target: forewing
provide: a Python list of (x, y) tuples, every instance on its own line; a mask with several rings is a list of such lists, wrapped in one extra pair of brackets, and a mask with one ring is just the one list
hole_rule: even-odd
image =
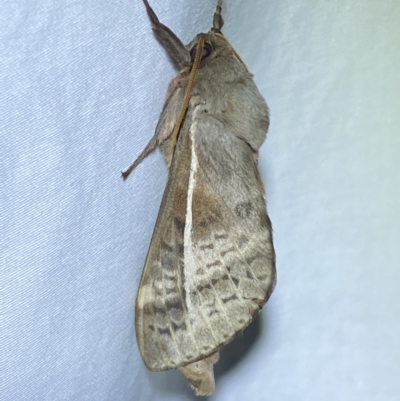
[(246, 143), (214, 126), (212, 134), (208, 131), (206, 136), (201, 134), (201, 129), (207, 129), (207, 125), (192, 125), (191, 134), (185, 125), (179, 138), (170, 173), (142, 277), (136, 304), (136, 329), (139, 347), (146, 365), (152, 370), (162, 370), (180, 367), (206, 357), (228, 342), (252, 321), (271, 293), (275, 283), (275, 266), (271, 227), (265, 208), (262, 185), (259, 180), (254, 153)]
[[(195, 263), (185, 263), (185, 276), (186, 302), (197, 344), (210, 345), (213, 350), (228, 342), (254, 319), (272, 292), (276, 281), (275, 264), (271, 224), (267, 214), (262, 184), (259, 179), (256, 162), (256, 156), (251, 148), (242, 140), (230, 135), (216, 126), (206, 137), (202, 131), (205, 127), (199, 124), (197, 135), (196, 151), (198, 162), (192, 205), (192, 257)], [(197, 325), (199, 315), (203, 316), (212, 335), (202, 335), (202, 329)]]
[(184, 234), (186, 210), (187, 190), (190, 166), (190, 145), (188, 136), (181, 133), (171, 167), (167, 185), (164, 194), (142, 276), (136, 303), (136, 331), (138, 343), (144, 362), (149, 369), (154, 371), (175, 368), (197, 357), (198, 350), (197, 346), (192, 335), (185, 302), (184, 277)]

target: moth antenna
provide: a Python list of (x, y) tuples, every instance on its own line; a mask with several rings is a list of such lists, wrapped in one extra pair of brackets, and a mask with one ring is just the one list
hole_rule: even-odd
[(143, 0), (147, 13), (151, 22), (153, 26), (156, 26), (160, 24), (159, 20), (153, 9), (152, 9), (147, 0)]
[(154, 11), (149, 4), (147, 0), (143, 0), (145, 7), (153, 29), (154, 34), (166, 50), (170, 57), (177, 63), (179, 67), (183, 67), (190, 64), (190, 54), (189, 52), (177, 36), (166, 26), (160, 22), (157, 16)]
[(213, 26), (210, 31), (221, 34), (221, 30), (224, 24), (224, 21), (221, 14), (222, 8), (222, 1), (224, 0), (218, 0), (215, 13), (214, 12), (213, 21)]

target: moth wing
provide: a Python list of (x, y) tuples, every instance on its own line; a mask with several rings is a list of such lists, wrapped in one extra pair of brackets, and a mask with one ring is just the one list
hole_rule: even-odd
[(150, 370), (157, 371), (175, 368), (195, 358), (198, 352), (197, 347), (192, 337), (185, 305), (184, 274), (184, 236), (186, 209), (187, 185), (190, 172), (190, 159), (186, 157), (187, 153), (187, 136), (181, 134), (178, 140), (167, 183), (142, 275), (136, 302), (135, 324), (137, 340), (144, 362)]
[(202, 355), (215, 350), (228, 342), (248, 325), (256, 316), (272, 292), (276, 282), (275, 255), (272, 240), (272, 228), (267, 214), (263, 188), (257, 168), (257, 155), (246, 142), (224, 128), (210, 116), (202, 116), (192, 130), (195, 143), (196, 168), (192, 198), (191, 215), (186, 218), (192, 220), (189, 250), (185, 247), (185, 259), (189, 261), (184, 267), (184, 282), (186, 293), (186, 303), (193, 333)]
[(136, 304), (136, 334), (144, 362), (150, 370), (163, 370), (180, 367), (207, 357), (229, 341), (253, 320), (272, 292), (275, 282), (275, 263), (270, 222), (266, 212), (262, 185), (258, 175), (254, 151), (242, 140), (213, 125), (199, 124), (191, 128), (191, 139), (187, 130), (180, 134), (171, 169), (141, 281)]

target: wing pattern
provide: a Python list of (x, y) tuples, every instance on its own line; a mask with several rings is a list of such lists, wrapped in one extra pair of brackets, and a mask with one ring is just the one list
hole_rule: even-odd
[(210, 115), (205, 115), (203, 105), (198, 105), (188, 115), (182, 128), (172, 162), (170, 173), (142, 277), (136, 304), (136, 328), (139, 347), (147, 367), (155, 371), (181, 367), (211, 355), (244, 329), (256, 316), (273, 291), (276, 278), (271, 224), (266, 211), (263, 189), (258, 173), (255, 153), (246, 142), (225, 129)]

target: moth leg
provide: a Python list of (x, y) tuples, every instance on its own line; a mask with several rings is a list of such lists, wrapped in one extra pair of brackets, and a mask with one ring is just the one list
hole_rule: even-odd
[(182, 80), (179, 75), (177, 78), (172, 81), (169, 87), (166, 100), (158, 123), (154, 135), (141, 153), (137, 158), (122, 174), (123, 179), (126, 180), (132, 171), (153, 151), (154, 151), (159, 145), (166, 159), (168, 168), (172, 159), (173, 151), (175, 147), (176, 143), (171, 143), (167, 140), (170, 137), (181, 108), (183, 95), (182, 92)]
[(212, 394), (215, 390), (215, 382), (213, 369), (213, 365), (217, 363), (219, 359), (219, 351), (217, 351), (208, 357), (180, 368), (179, 369), (185, 378), (190, 384), (195, 391), (197, 396), (207, 396)]
[(126, 170), (121, 173), (124, 180), (126, 180), (132, 171), (158, 146), (158, 141), (156, 136), (154, 136), (149, 142), (144, 149), (137, 158)]

